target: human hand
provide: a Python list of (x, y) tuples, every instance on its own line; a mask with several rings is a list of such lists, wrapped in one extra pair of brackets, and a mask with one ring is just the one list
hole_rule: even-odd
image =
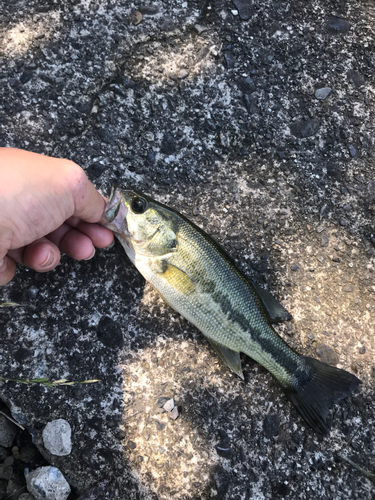
[(113, 232), (97, 224), (100, 220), (105, 208), (106, 202), (78, 165), (68, 160), (49, 157), (12, 148), (0, 148), (0, 286), (9, 282), (15, 275), (16, 263), (25, 265), (39, 272), (46, 272), (56, 267), (60, 261), (60, 251), (77, 260), (88, 260), (95, 255), (95, 247), (102, 248), (109, 246), (113, 240)]

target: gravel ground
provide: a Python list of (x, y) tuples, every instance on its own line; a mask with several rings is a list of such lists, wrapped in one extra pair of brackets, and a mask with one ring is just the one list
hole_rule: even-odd
[[(17, 301), (23, 307), (0, 309), (1, 375), (8, 378), (101, 379), (99, 384), (52, 388), (8, 382), (0, 384), (0, 398), (10, 407), (16, 419), (27, 427), (45, 460), (59, 467), (73, 488), (70, 499), (75, 499), (105, 479), (98, 498), (163, 500), (224, 499), (374, 499), (374, 482), (340, 457), (347, 457), (367, 471), (374, 471), (375, 289), (375, 183), (374, 166), (375, 56), (375, 8), (372, 1), (287, 2), (266, 0), (202, 1), (156, 0), (142, 4), (123, 0), (20, 0), (0, 3), (0, 144), (76, 160), (103, 194), (108, 195), (112, 182), (141, 190), (186, 215), (227, 248), (241, 270), (274, 294), (293, 315), (293, 321), (278, 328), (281, 336), (299, 353), (320, 358), (356, 374), (363, 382), (358, 392), (334, 407), (330, 415), (332, 433), (324, 439), (306, 427), (267, 371), (244, 356), (245, 382), (239, 380), (218, 359), (200, 333), (167, 306), (129, 263), (120, 247), (99, 251), (91, 262), (74, 262), (65, 256), (57, 269), (45, 275), (21, 268), (12, 283), (0, 290), (0, 301)], [(73, 450), (67, 457), (54, 457), (43, 447), (42, 430), (49, 420), (65, 418), (72, 427)], [(161, 397), (173, 398), (180, 414), (175, 421), (156, 404)]]

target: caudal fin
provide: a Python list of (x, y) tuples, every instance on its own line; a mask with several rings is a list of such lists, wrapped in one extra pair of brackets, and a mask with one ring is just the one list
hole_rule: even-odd
[(339, 369), (309, 357), (301, 356), (305, 365), (304, 369), (297, 372), (295, 380), (292, 387), (286, 389), (286, 393), (289, 399), (306, 422), (317, 432), (324, 435), (328, 435), (330, 430), (326, 422), (326, 418), (329, 410), (332, 404), (344, 398), (357, 389), (361, 381), (355, 376), (345, 370)]

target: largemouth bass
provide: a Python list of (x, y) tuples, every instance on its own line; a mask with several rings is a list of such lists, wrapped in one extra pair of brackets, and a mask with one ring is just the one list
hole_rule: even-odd
[(347, 371), (336, 368), (312, 358), (298, 355), (280, 338), (272, 327), (272, 323), (291, 318), (282, 305), (267, 292), (242, 275), (226, 252), (207, 234), (179, 213), (136, 191), (121, 189), (114, 186), (101, 223), (115, 233), (130, 259), (147, 281), (151, 283), (169, 305), (199, 329), (208, 340), (220, 357), (239, 377), (243, 378), (240, 356), (241, 351), (262, 365), (276, 378), (291, 402), (307, 423), (317, 432), (326, 435), (330, 432), (326, 420), (330, 406), (356, 389), (360, 383), (359, 379)]

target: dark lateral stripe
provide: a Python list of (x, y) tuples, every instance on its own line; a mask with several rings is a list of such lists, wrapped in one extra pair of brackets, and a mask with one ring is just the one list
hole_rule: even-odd
[[(279, 365), (289, 373), (294, 374), (298, 368), (298, 362), (294, 359), (293, 352), (287, 344), (277, 334), (272, 328), (265, 323), (252, 326), (249, 322), (249, 320), (243, 313), (233, 306), (229, 298), (217, 290), (212, 294), (215, 301), (220, 304), (222, 311), (227, 314), (229, 319), (239, 325), (243, 331), (247, 332), (251, 337), (260, 347), (263, 351), (271, 355)], [(270, 328), (274, 335), (269, 332)]]

